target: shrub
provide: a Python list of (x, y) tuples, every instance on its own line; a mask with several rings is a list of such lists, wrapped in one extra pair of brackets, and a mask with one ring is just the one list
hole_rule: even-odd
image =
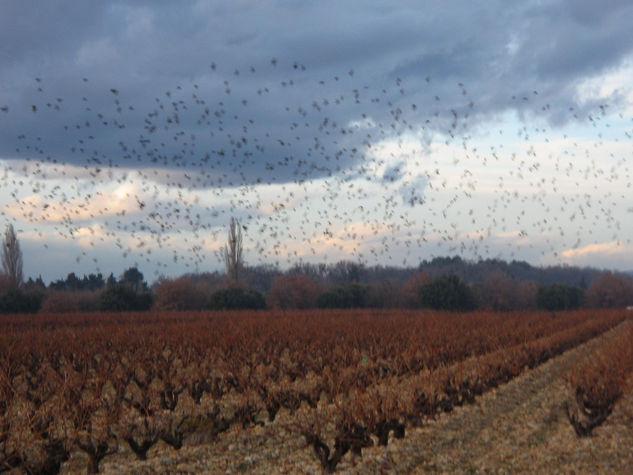
[(493, 310), (498, 310), (505, 311), (518, 309), (521, 302), (518, 297), (519, 291), (519, 287), (517, 282), (505, 273), (500, 271), (491, 271), (482, 282), (474, 285), (473, 290), (477, 303), (477, 307)]
[(423, 285), (429, 282), (429, 276), (423, 271), (419, 271), (412, 274), (402, 288), (402, 296), (404, 305), (409, 308), (414, 308), (420, 306), (419, 295), (419, 288)]
[(95, 311), (99, 309), (100, 291), (83, 290), (75, 291), (61, 291), (49, 290), (39, 311), (46, 313), (61, 313), (78, 312)]
[(41, 292), (33, 291), (26, 292), (16, 289), (10, 290), (0, 295), (0, 313), (34, 313), (39, 310), (43, 302), (44, 296)]
[(99, 301), (99, 309), (103, 311), (139, 311), (148, 310), (151, 306), (153, 302), (153, 297), (151, 293), (147, 292), (136, 293), (130, 286), (123, 284), (116, 284), (108, 287), (100, 296)]
[(314, 307), (315, 303), (320, 291), (320, 285), (310, 277), (304, 274), (278, 276), (273, 283), (271, 288), (267, 296), (268, 307), (285, 309), (290, 308), (302, 309)]
[(316, 303), (317, 308), (361, 308), (366, 306), (369, 287), (355, 283), (343, 283), (332, 287), (318, 296)]
[(392, 279), (385, 279), (369, 285), (367, 295), (365, 301), (365, 306), (373, 308), (400, 308), (406, 305), (406, 301), (401, 283)]
[(537, 307), (551, 311), (573, 309), (577, 308), (582, 304), (583, 292), (580, 288), (558, 283), (546, 285), (540, 286), (537, 292)]
[(258, 309), (263, 309), (267, 306), (263, 295), (255, 290), (232, 286), (227, 288), (219, 289), (212, 294), (207, 305), (209, 309), (217, 310)]
[(51, 291), (45, 298), (40, 310), (44, 313), (66, 313), (79, 311), (76, 305), (76, 302), (72, 301), (67, 292), (61, 291)]
[(537, 307), (536, 300), (539, 284), (535, 281), (519, 281), (517, 284), (517, 308), (522, 309), (534, 309)]
[(603, 339), (601, 347), (571, 369), (567, 377), (568, 383), (575, 396), (575, 408), (565, 405), (567, 416), (577, 434), (582, 437), (591, 435), (592, 430), (603, 422), (611, 413), (616, 402), (630, 387), (630, 377), (633, 370), (633, 350), (631, 346), (633, 339), (633, 325), (629, 322), (620, 326), (618, 335), (609, 340)]
[(421, 286), (419, 290), (419, 296), (421, 304), (425, 307), (429, 307), (433, 309), (442, 310), (463, 311), (472, 310), (476, 308), (475, 298), (469, 286), (455, 275), (451, 274), (439, 277)]
[(206, 294), (200, 285), (195, 284), (189, 278), (181, 277), (177, 279), (166, 279), (161, 281), (155, 289), (156, 299), (154, 304), (156, 309), (165, 310), (193, 310), (205, 308)]
[(0, 270), (0, 295), (12, 290), (11, 282), (10, 281), (9, 277)]
[(610, 271), (599, 276), (594, 279), (586, 292), (586, 297), (587, 305), (591, 307), (625, 307), (633, 304), (633, 280), (629, 277), (621, 275), (614, 275)]

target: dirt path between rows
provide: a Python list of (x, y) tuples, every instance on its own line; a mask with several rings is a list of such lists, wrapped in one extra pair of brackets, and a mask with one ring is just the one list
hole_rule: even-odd
[[(606, 473), (633, 474), (633, 390), (625, 394), (605, 423), (596, 429), (592, 437), (582, 439), (577, 437), (566, 417), (563, 402), (570, 399), (570, 392), (565, 383), (565, 375), (570, 367), (596, 347), (602, 336), (561, 355), (480, 397), (472, 404), (456, 408), (419, 428), (409, 429), (404, 439), (390, 441), (387, 447), (365, 448), (361, 457), (346, 455), (337, 468), (337, 473), (360, 474), (386, 473), (391, 474), (426, 473)], [(150, 451), (150, 460), (144, 462), (134, 461), (130, 455), (102, 463), (104, 473), (254, 473), (261, 474), (284, 473), (323, 473), (311, 447), (306, 447), (303, 437), (283, 429), (283, 414), (273, 424), (244, 431), (229, 431), (214, 442), (184, 447), (177, 452), (166, 446), (158, 446)]]

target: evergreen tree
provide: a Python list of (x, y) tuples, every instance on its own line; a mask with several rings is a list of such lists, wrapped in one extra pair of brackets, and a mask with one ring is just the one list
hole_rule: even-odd
[(462, 311), (473, 310), (476, 306), (475, 299), (470, 287), (457, 276), (453, 274), (449, 274), (437, 278), (421, 286), (419, 292), (420, 301), (423, 306), (441, 310), (447, 310)]

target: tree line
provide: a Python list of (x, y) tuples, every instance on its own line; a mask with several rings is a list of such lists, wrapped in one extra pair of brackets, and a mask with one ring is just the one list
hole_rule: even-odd
[(298, 264), (285, 271), (272, 266), (246, 266), (242, 258), (242, 236), (240, 223), (232, 218), (227, 244), (224, 250), (225, 272), (186, 274), (178, 278), (160, 278), (150, 286), (139, 269), (135, 267), (128, 268), (120, 276), (96, 274), (78, 276), (73, 272), (46, 285), (40, 277), (22, 281), (22, 253), (14, 228), (9, 225), (6, 229), (2, 246), (2, 271), (0, 275), (0, 313), (149, 310), (251, 309), (272, 308), (286, 309), (319, 308), (427, 308), (464, 311), (480, 308), (503, 311), (540, 308), (551, 310), (571, 309), (581, 307), (625, 307), (633, 304), (633, 279), (630, 275), (587, 268), (559, 266), (539, 268), (522, 261), (483, 260), (472, 262), (458, 257), (438, 257), (421, 263), (415, 268), (369, 266), (349, 261), (342, 261), (332, 264)]

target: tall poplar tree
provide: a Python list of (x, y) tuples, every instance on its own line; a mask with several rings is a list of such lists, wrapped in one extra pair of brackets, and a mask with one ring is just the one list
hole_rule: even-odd
[(9, 224), (6, 229), (2, 246), (2, 269), (8, 280), (11, 289), (16, 289), (22, 284), (23, 278), (23, 260), (19, 242), (13, 226)]
[(227, 276), (234, 281), (238, 282), (240, 271), (243, 265), (242, 256), (242, 233), (239, 221), (232, 217), (229, 229), (228, 241), (224, 249), (224, 257)]

